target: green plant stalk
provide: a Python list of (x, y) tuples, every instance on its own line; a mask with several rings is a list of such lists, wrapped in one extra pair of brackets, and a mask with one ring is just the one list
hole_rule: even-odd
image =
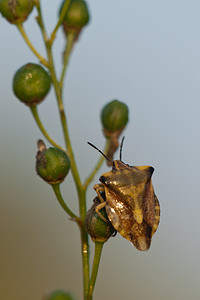
[(16, 24), (16, 25), (21, 35), (30, 49), (36, 56), (40, 61), (40, 62), (48, 68), (48, 63), (45, 58), (40, 55), (34, 47), (30, 41), (25, 31), (22, 23), (20, 23)]
[(89, 263), (89, 247), (88, 234), (86, 230), (85, 222), (86, 212), (86, 190), (82, 187), (79, 193), (79, 206), (80, 214), (82, 221), (81, 227), (80, 225), (81, 243), (82, 258), (83, 274), (83, 284), (84, 296), (84, 300), (87, 300), (88, 291), (89, 283), (90, 268)]
[(60, 88), (62, 91), (63, 86), (63, 82), (66, 72), (67, 67), (68, 65), (70, 53), (71, 53), (76, 37), (73, 33), (69, 34), (68, 34), (67, 38), (67, 42), (64, 56), (64, 60), (63, 67), (60, 79)]
[(57, 31), (60, 27), (63, 22), (64, 18), (69, 7), (69, 4), (70, 6), (72, 0), (66, 0), (66, 1), (63, 6), (59, 19), (53, 31), (52, 32), (50, 40), (50, 44), (52, 44), (56, 36), (56, 33)]
[(60, 118), (62, 126), (63, 133), (65, 141), (67, 152), (70, 158), (71, 164), (71, 169), (72, 173), (78, 193), (79, 193), (80, 190), (82, 185), (74, 157), (70, 139), (68, 131), (67, 122), (65, 113), (62, 99), (62, 95), (59, 83), (56, 75), (53, 57), (52, 55), (51, 44), (47, 37), (47, 36), (43, 22), (41, 11), (39, 3), (37, 6), (38, 14), (38, 23), (42, 32), (42, 33), (45, 43), (48, 59), (49, 65), (49, 69), (51, 74), (51, 78), (53, 83), (56, 97), (57, 101), (58, 109), (60, 114)]
[(100, 242), (95, 242), (95, 252), (94, 256), (92, 272), (89, 285), (89, 289), (88, 296), (87, 300), (92, 300), (93, 293), (96, 280), (99, 266), (100, 260), (101, 255), (104, 243)]
[(52, 185), (51, 185), (53, 189), (57, 199), (59, 202), (61, 206), (64, 210), (70, 217), (78, 222), (80, 221), (78, 217), (69, 209), (64, 200), (60, 191), (60, 184), (54, 184)]
[(78, 194), (79, 198), (79, 206), (81, 222), (79, 226), (81, 234), (82, 248), (83, 275), (84, 299), (87, 300), (87, 294), (89, 283), (89, 248), (88, 235), (86, 231), (85, 225), (86, 207), (86, 201), (85, 190), (82, 185), (76, 164), (70, 139), (68, 131), (67, 122), (62, 100), (62, 90), (60, 89), (60, 85), (57, 78), (55, 71), (54, 62), (51, 49), (51, 42), (47, 38), (46, 32), (45, 30), (41, 13), (40, 5), (37, 5), (38, 15), (38, 23), (41, 29), (45, 44), (49, 63), (49, 67), (57, 101), (58, 108), (59, 110), (61, 123), (65, 141), (67, 152), (70, 159), (71, 165), (71, 170), (72, 174)]
[(85, 224), (86, 206), (85, 192), (82, 186), (80, 178), (76, 164), (73, 152), (69, 135), (68, 131), (67, 122), (63, 105), (61, 95), (60, 87), (56, 77), (51, 50), (50, 44), (47, 42), (47, 51), (49, 59), (50, 69), (51, 74), (54, 85), (57, 101), (58, 106), (60, 114), (60, 118), (62, 126), (64, 136), (67, 150), (70, 160), (71, 164), (71, 170), (72, 174), (77, 190), (79, 198), (79, 203), (80, 215), (82, 222), (82, 226), (79, 226), (81, 230), (82, 250), (82, 255), (84, 278), (84, 295), (86, 300), (86, 298), (89, 279), (89, 249), (88, 236), (85, 228)]
[(45, 47), (46, 45), (47, 40), (48, 42), (48, 38), (45, 28), (42, 15), (41, 11), (40, 0), (36, 0), (35, 3), (36, 9), (37, 7), (38, 17), (37, 15), (36, 20), (39, 26), (42, 33), (43, 39), (45, 43)]
[(63, 133), (65, 141), (67, 152), (69, 156), (71, 163), (71, 169), (75, 184), (79, 195), (79, 193), (82, 185), (76, 164), (70, 139), (68, 129), (66, 117), (62, 100), (60, 88), (56, 75), (54, 66), (52, 54), (50, 45), (47, 42), (47, 53), (48, 53), (50, 69), (52, 81), (54, 85), (54, 88), (57, 100), (58, 107), (60, 115), (61, 124), (62, 124)]
[(89, 248), (88, 235), (86, 231), (85, 225), (86, 207), (86, 200), (85, 191), (82, 186), (80, 178), (76, 164), (72, 148), (68, 131), (67, 122), (63, 106), (59, 84), (55, 76), (54, 67), (51, 67), (52, 63), (53, 63), (52, 56), (50, 49), (47, 46), (48, 56), (49, 56), (50, 68), (52, 77), (52, 81), (54, 82), (55, 91), (58, 102), (59, 111), (60, 113), (60, 117), (66, 144), (67, 152), (70, 158), (72, 175), (76, 186), (79, 198), (79, 206), (81, 222), (81, 226), (79, 226), (81, 234), (82, 255), (83, 269), (83, 277), (84, 295), (84, 299), (86, 300), (88, 288), (89, 280)]
[(51, 50), (50, 46), (51, 45), (47, 44), (47, 50), (49, 59), (51, 75), (55, 90), (60, 116), (63, 132), (65, 139), (66, 146), (69, 157), (70, 158), (72, 175), (76, 186), (79, 198), (79, 205), (81, 221), (82, 226), (79, 226), (81, 232), (82, 250), (83, 273), (84, 296), (85, 300), (87, 296), (88, 285), (89, 281), (89, 248), (88, 235), (85, 228), (86, 205), (85, 191), (82, 186), (80, 178), (76, 164), (73, 152), (69, 135), (68, 131), (67, 122), (62, 101), (60, 87), (56, 77)]
[(64, 149), (60, 146), (49, 136), (42, 123), (39, 117), (37, 107), (36, 105), (30, 107), (31, 112), (40, 130), (49, 142), (55, 147), (60, 149), (64, 151)]

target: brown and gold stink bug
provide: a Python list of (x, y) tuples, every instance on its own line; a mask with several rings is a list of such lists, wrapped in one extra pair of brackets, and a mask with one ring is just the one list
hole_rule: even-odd
[[(99, 179), (101, 183), (93, 186), (101, 202), (96, 208), (96, 212), (104, 219), (101, 215), (100, 210), (105, 206), (108, 218), (112, 224), (116, 231), (118, 231), (123, 237), (132, 242), (132, 243), (138, 250), (145, 251), (149, 249), (151, 244), (151, 239), (158, 227), (160, 219), (160, 207), (159, 202), (154, 192), (154, 191), (151, 179), (154, 169), (152, 166), (130, 166), (122, 162), (121, 158), (123, 139), (120, 148), (120, 160), (116, 160), (112, 161), (112, 170), (103, 174)], [(107, 156), (91, 143), (87, 143), (97, 150), (108, 160), (109, 160)]]

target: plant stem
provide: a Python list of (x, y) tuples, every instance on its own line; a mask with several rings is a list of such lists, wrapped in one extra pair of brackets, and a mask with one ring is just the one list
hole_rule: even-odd
[(56, 36), (56, 33), (60, 26), (63, 22), (65, 16), (71, 2), (71, 0), (66, 0), (64, 4), (63, 3), (62, 11), (61, 11), (59, 19), (51, 35), (50, 42), (52, 44)]
[(69, 156), (71, 164), (71, 169), (75, 184), (78, 192), (79, 192), (82, 185), (81, 182), (78, 170), (76, 164), (70, 139), (68, 130), (67, 121), (64, 109), (62, 100), (60, 87), (58, 82), (57, 79), (54, 66), (52, 54), (50, 45), (51, 44), (47, 43), (47, 51), (49, 60), (50, 68), (51, 75), (53, 84), (54, 84), (54, 88), (57, 100), (58, 107), (60, 115), (60, 118), (62, 126), (65, 141), (67, 152)]
[(63, 85), (63, 81), (65, 76), (68, 64), (70, 54), (74, 44), (75, 38), (76, 38), (74, 34), (72, 33), (70, 34), (68, 34), (67, 39), (67, 43), (65, 51), (64, 58), (63, 68), (60, 80), (60, 87), (62, 90)]
[(70, 210), (63, 199), (63, 198), (60, 191), (60, 186), (59, 184), (56, 184), (52, 185), (52, 187), (56, 196), (57, 199), (62, 207), (66, 213), (78, 222), (80, 221), (78, 217)]
[(62, 128), (65, 141), (67, 152), (69, 156), (71, 164), (71, 169), (74, 180), (78, 192), (79, 194), (80, 188), (82, 185), (74, 157), (73, 151), (68, 131), (67, 122), (63, 104), (62, 97), (62, 91), (60, 88), (59, 82), (58, 82), (55, 70), (54, 62), (51, 47), (52, 46), (49, 40), (48, 40), (44, 25), (42, 16), (41, 11), (40, 4), (39, 2), (37, 6), (38, 14), (38, 23), (40, 27), (45, 43), (48, 58), (49, 64), (49, 68), (51, 75), (52, 82), (54, 86), (55, 93), (57, 101), (58, 109), (59, 111)]
[(45, 42), (45, 47), (46, 45), (46, 43), (48, 40), (47, 32), (46, 32), (44, 24), (41, 10), (40, 1), (41, 0), (39, 0), (35, 2), (36, 4), (35, 3), (38, 12), (38, 16), (37, 16), (36, 20), (41, 30), (44, 42)]
[(100, 242), (95, 242), (95, 252), (94, 256), (92, 272), (89, 285), (89, 289), (88, 296), (87, 300), (92, 300), (92, 297), (95, 284), (97, 276), (100, 260), (101, 255), (104, 243)]
[[(89, 281), (89, 249), (88, 236), (85, 227), (85, 223), (76, 216), (68, 207), (64, 201), (60, 192), (60, 188), (59, 184), (55, 185), (52, 185), (52, 187), (59, 202), (62, 207), (72, 218), (76, 220), (76, 221), (79, 226), (81, 234), (82, 255), (83, 275), (84, 296), (84, 299), (86, 300), (87, 298), (88, 289)], [(85, 196), (85, 193), (82, 193), (82, 197), (84, 200)]]
[(64, 136), (68, 155), (70, 159), (71, 165), (71, 170), (73, 177), (77, 190), (79, 198), (79, 204), (80, 214), (82, 225), (83, 226), (79, 226), (81, 231), (82, 251), (83, 273), (84, 296), (86, 300), (87, 290), (88, 290), (89, 274), (89, 249), (88, 236), (85, 227), (86, 204), (86, 200), (85, 191), (82, 186), (78, 170), (76, 164), (73, 152), (69, 135), (68, 130), (66, 117), (62, 101), (60, 87), (56, 77), (51, 50), (50, 46), (47, 42), (47, 51), (49, 59), (50, 68), (52, 79), (54, 85), (57, 101), (58, 107), (59, 109), (61, 122)]
[(32, 106), (31, 105), (30, 109), (35, 120), (39, 128), (48, 141), (55, 147), (60, 149), (64, 151), (64, 149), (60, 146), (49, 136), (44, 127), (40, 119), (38, 114), (37, 107), (36, 105)]
[(87, 300), (88, 289), (89, 285), (89, 272), (90, 274), (89, 267), (89, 246), (88, 235), (86, 229), (85, 223), (86, 209), (86, 190), (82, 188), (80, 193), (79, 196), (79, 205), (80, 213), (82, 220), (82, 226), (80, 226), (81, 239), (81, 243), (82, 249), (81, 248), (82, 253), (82, 257), (83, 273), (83, 286), (84, 296), (84, 300)]
[(18, 29), (21, 34), (21, 35), (30, 49), (38, 58), (42, 64), (46, 66), (47, 68), (49, 67), (48, 63), (45, 58), (40, 55), (34, 47), (30, 41), (25, 31), (22, 23), (18, 23), (20, 24), (16, 24), (16, 25)]
[[(52, 41), (48, 40), (44, 26), (39, 2), (37, 6), (38, 14), (38, 23), (41, 29), (42, 33), (45, 43), (48, 59), (49, 65), (49, 69), (51, 74), (51, 78), (53, 83), (61, 122), (66, 148), (67, 153), (70, 159), (71, 165), (71, 170), (74, 181), (77, 191), (79, 200), (80, 220), (78, 223), (80, 229), (81, 235), (82, 254), (83, 274), (83, 282), (84, 296), (84, 300), (87, 300), (88, 289), (89, 283), (89, 248), (88, 235), (86, 231), (85, 223), (86, 209), (86, 190), (83, 186), (81, 182), (80, 176), (77, 168), (69, 135), (66, 116), (65, 114), (62, 97), (62, 85), (58, 82), (55, 70), (54, 62), (52, 54)], [(65, 73), (68, 60), (69, 53), (71, 52), (71, 48), (67, 55), (67, 59), (65, 61), (65, 68), (64, 73)], [(63, 80), (64, 75), (63, 73), (62, 80)]]

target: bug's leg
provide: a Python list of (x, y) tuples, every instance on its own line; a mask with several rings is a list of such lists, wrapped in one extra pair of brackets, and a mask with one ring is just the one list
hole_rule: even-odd
[(95, 210), (97, 214), (98, 214), (101, 219), (107, 223), (109, 223), (109, 222), (105, 217), (104, 218), (100, 212), (101, 209), (105, 207), (106, 204), (105, 199), (105, 190), (103, 185), (101, 184), (95, 184), (97, 185), (93, 185), (95, 186), (93, 187), (96, 192), (101, 203), (98, 205), (97, 205)]
[(104, 203), (102, 202), (105, 202), (104, 196), (102, 195), (105, 195), (105, 190), (103, 185), (101, 184), (95, 184), (97, 185), (93, 185), (95, 186), (93, 187), (97, 194), (100, 201), (100, 202)]
[(95, 210), (96, 212), (99, 216), (104, 222), (109, 223), (108, 219), (107, 219), (104, 217), (102, 215), (100, 211), (101, 209), (105, 207), (106, 203), (105, 201), (101, 203), (96, 206)]

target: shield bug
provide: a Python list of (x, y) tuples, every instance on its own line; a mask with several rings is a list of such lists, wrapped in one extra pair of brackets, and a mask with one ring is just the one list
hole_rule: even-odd
[(151, 179), (154, 169), (152, 166), (130, 166), (121, 160), (123, 139), (120, 148), (120, 159), (118, 160), (110, 161), (108, 157), (94, 145), (90, 143), (87, 143), (97, 150), (108, 160), (112, 163), (112, 170), (103, 174), (99, 179), (100, 183), (93, 186), (101, 202), (96, 208), (96, 212), (106, 221), (101, 214), (100, 210), (105, 207), (108, 218), (115, 229), (117, 231), (125, 238), (131, 242), (138, 250), (145, 251), (149, 249), (151, 244), (151, 240), (158, 227), (160, 219), (160, 207), (159, 202), (154, 192), (154, 191)]

